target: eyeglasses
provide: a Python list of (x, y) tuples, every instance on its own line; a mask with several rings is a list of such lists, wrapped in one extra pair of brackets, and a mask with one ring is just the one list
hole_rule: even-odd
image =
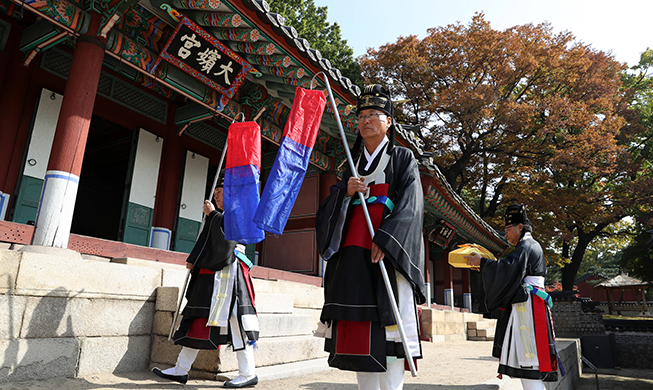
[(361, 115), (357, 116), (357, 118), (358, 122), (362, 122), (367, 120), (369, 119), (371, 120), (375, 118), (373, 117), (379, 118), (380, 116), (384, 116), (387, 114), (383, 113), (370, 113), (372, 114), (365, 115)]

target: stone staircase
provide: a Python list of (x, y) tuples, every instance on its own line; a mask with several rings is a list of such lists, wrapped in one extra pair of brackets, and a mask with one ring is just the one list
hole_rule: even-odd
[[(328, 355), (323, 351), (324, 339), (313, 337), (313, 332), (316, 328), (323, 301), (323, 290), (319, 287), (286, 281), (253, 279), (256, 294), (256, 303), (259, 319), (260, 329), (259, 340), (255, 349), (255, 359), (257, 367), (271, 366), (326, 357)], [(178, 290), (174, 287), (162, 287), (157, 290), (157, 299), (151, 358), (152, 366), (167, 367), (174, 365), (180, 348), (166, 339), (175, 309), (174, 300)], [(213, 379), (221, 373), (238, 370), (236, 355), (230, 348), (221, 347), (219, 352), (213, 351), (201, 351), (193, 366), (190, 377), (208, 379)]]
[(433, 308), (421, 307), (421, 317), (424, 336), (434, 342), (469, 340), (482, 341), (493, 340), (496, 320), (486, 319), (480, 314)]
[(468, 340), (477, 341), (493, 341), (495, 335), (496, 319), (485, 319), (478, 321), (471, 321), (467, 323), (467, 332)]
[[(323, 302), (323, 288), (295, 282), (276, 280), (253, 279), (260, 326), (260, 337), (255, 350), (256, 367), (273, 366), (322, 358), (328, 356), (323, 350), (325, 340), (312, 336), (317, 326)], [(435, 342), (471, 340), (480, 341), (493, 340), (496, 320), (484, 319), (482, 315), (445, 309), (420, 306), (423, 336)], [(174, 312), (176, 308), (177, 287), (159, 287), (157, 291), (155, 319), (152, 335), (151, 366), (166, 368), (175, 364), (180, 347), (173, 345), (167, 338)], [(218, 353), (214, 351), (201, 351), (191, 371), (191, 377), (199, 379), (215, 379), (224, 373), (238, 371), (236, 355), (230, 348), (222, 347)]]

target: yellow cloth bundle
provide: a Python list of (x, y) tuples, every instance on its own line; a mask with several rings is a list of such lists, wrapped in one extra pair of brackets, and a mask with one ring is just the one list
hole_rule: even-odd
[(468, 256), (474, 253), (477, 253), (483, 257), (493, 260), (497, 260), (491, 252), (485, 248), (479, 245), (475, 244), (460, 244), (458, 248), (450, 252), (448, 258), (448, 263), (452, 266), (458, 268), (471, 268), (467, 263), (468, 259), (464, 256)]

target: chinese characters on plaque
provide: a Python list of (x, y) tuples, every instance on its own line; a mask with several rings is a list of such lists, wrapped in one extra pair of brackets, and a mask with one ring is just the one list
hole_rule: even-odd
[(230, 98), (232, 97), (243, 82), (247, 73), (253, 69), (251, 65), (237, 55), (232, 51), (191, 21), (184, 17), (160, 54), (152, 72), (156, 69), (162, 58), (205, 84)]
[(457, 231), (457, 229), (446, 221), (442, 220), (442, 225), (440, 229), (437, 234), (436, 238), (442, 241), (442, 248), (445, 250), (455, 235)]

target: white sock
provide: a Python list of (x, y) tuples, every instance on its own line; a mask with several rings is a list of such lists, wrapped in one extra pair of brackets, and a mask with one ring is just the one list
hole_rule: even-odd
[(237, 351), (236, 352), (238, 362), (239, 372), (239, 377), (243, 377), (247, 379), (253, 378), (255, 374), (255, 366), (253, 346), (248, 343), (245, 344), (245, 349)]
[(545, 390), (545, 388), (544, 383), (540, 380), (521, 379), (523, 389), (526, 390)]
[(175, 366), (165, 370), (162, 370), (162, 373), (169, 375), (174, 375), (179, 376), (188, 374), (199, 352), (199, 350), (186, 347), (183, 347), (178, 356), (177, 362)]

